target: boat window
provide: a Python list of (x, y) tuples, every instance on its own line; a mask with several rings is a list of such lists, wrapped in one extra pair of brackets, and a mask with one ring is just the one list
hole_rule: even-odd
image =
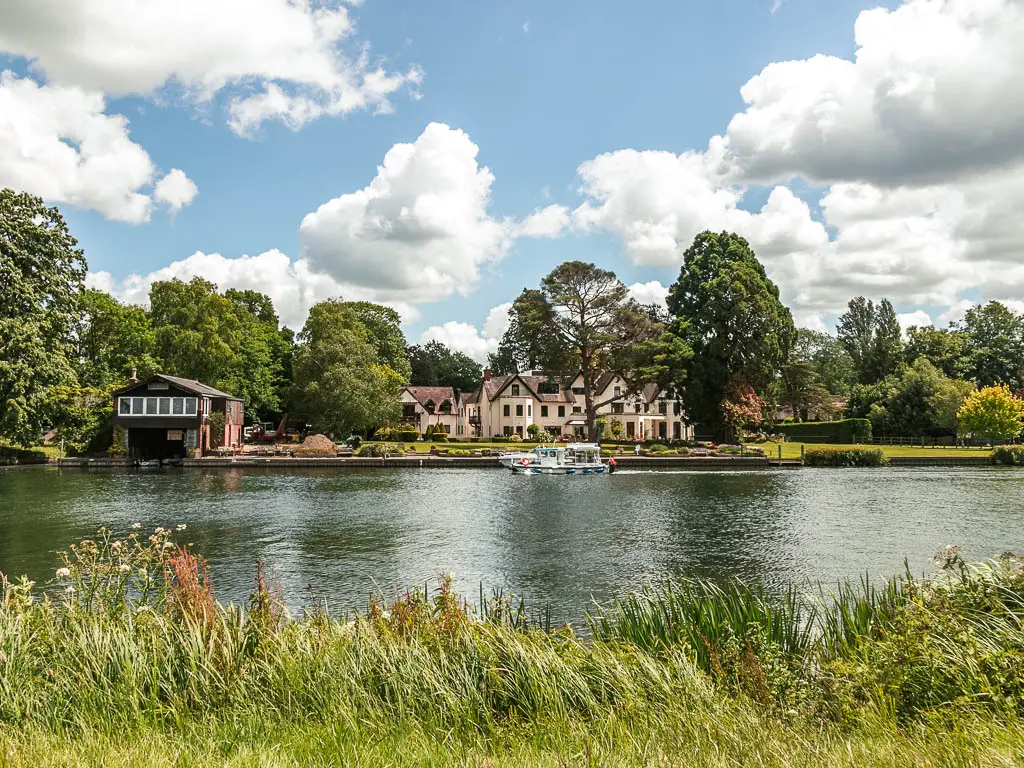
[(196, 415), (197, 403), (196, 398), (185, 398), (185, 411), (186, 415)]
[(163, 397), (159, 399), (159, 415), (170, 415), (170, 398)]
[(119, 415), (131, 415), (131, 399), (129, 398), (123, 397), (119, 399)]
[(183, 398), (173, 398), (172, 403), (172, 413), (175, 415), (181, 415), (183, 412)]
[(132, 398), (132, 415), (142, 415), (144, 411), (143, 412), (143, 407), (144, 399), (140, 397), (135, 397), (137, 398)]

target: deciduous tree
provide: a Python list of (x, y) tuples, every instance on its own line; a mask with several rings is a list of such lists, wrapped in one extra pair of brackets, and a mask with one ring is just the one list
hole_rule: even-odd
[(967, 311), (963, 320), (958, 326), (966, 335), (969, 341), (965, 370), (966, 376), (981, 386), (997, 384), (1007, 386), (1014, 390), (1020, 389), (1024, 383), (1024, 317), (999, 302), (994, 301), (987, 304), (975, 306)]
[(901, 366), (902, 354), (901, 330), (894, 309), (888, 299), (883, 299), (877, 306), (872, 300), (857, 296), (849, 302), (847, 312), (840, 316), (837, 331), (838, 340), (846, 350), (852, 360), (857, 379), (862, 384), (872, 384), (898, 372)]
[(77, 317), (86, 271), (85, 258), (57, 208), (46, 208), (40, 198), (3, 188), (0, 192), (0, 436), (25, 445), (37, 441), (46, 415), (46, 397), (49, 387), (74, 383), (72, 332)]
[(400, 414), (398, 392), (404, 381), (402, 375), (380, 362), (370, 329), (360, 320), (356, 312), (343, 301), (331, 300), (314, 306), (298, 339), (299, 343), (293, 362), (295, 385), (293, 402), (315, 428), (337, 438), (343, 438), (354, 432), (365, 432), (395, 421)]
[(475, 361), (463, 353), (455, 351), (438, 341), (430, 341), (425, 344), (408, 347), (407, 355), (411, 370), (410, 384), (418, 386), (449, 386), (461, 393), (471, 392), (481, 385), (482, 367)]
[(1017, 438), (1024, 429), (1024, 401), (1012, 394), (1007, 386), (990, 386), (970, 393), (957, 414), (960, 432), (983, 436), (992, 440), (1007, 440)]

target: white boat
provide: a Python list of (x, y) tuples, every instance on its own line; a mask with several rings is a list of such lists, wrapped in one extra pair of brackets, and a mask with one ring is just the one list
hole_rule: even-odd
[(528, 463), (533, 459), (533, 452), (528, 453), (524, 452), (506, 452), (500, 454), (498, 458), (499, 462), (506, 468), (511, 468), (513, 464), (519, 465), (525, 457)]
[(606, 467), (600, 460), (600, 447), (596, 444), (569, 444), (563, 447), (551, 447), (539, 446), (528, 454), (522, 456), (517, 463), (511, 463), (510, 468), (514, 474), (601, 474), (606, 472)]

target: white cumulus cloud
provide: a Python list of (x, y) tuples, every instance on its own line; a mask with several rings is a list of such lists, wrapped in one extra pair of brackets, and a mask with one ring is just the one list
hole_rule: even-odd
[(364, 287), (380, 296), (394, 301), (425, 302), (442, 300), (456, 292), (466, 295), (478, 282), (482, 267), (506, 256), (516, 237), (551, 237), (569, 221), (566, 209), (551, 205), (520, 222), (492, 217), (488, 210), (494, 175), (477, 161), (479, 149), (465, 132), (432, 122), (413, 143), (395, 144), (387, 153), (375, 177), (365, 188), (336, 197), (303, 218), (298, 235), (305, 248), (304, 257), (317, 269), (341, 281)]
[[(822, 56), (769, 65), (741, 89), (747, 108), (732, 119), (724, 136), (712, 137), (704, 152), (612, 151), (580, 164), (579, 175), (584, 202), (572, 213), (575, 227), (615, 233), (635, 264), (679, 268), (684, 250), (701, 230), (733, 230), (748, 239), (798, 317), (818, 326), (822, 316), (840, 313), (850, 296), (888, 297), (900, 307), (956, 306), (972, 288), (988, 299), (1012, 300), (1024, 292), (1024, 274), (1019, 245), (1024, 238), (1024, 135), (1024, 94), (1018, 73), (1024, 70), (1024, 49), (1017, 44), (1024, 31), (1024, 5), (1017, 0), (910, 0), (895, 10), (877, 9), (861, 13), (856, 25), (857, 54), (853, 60)], [(815, 210), (788, 186), (793, 178), (814, 185), (806, 194), (820, 199)], [(760, 208), (747, 202), (766, 191), (770, 194)]]
[(181, 169), (173, 169), (156, 183), (154, 190), (154, 199), (167, 205), (174, 213), (191, 202), (198, 192), (198, 187)]
[(509, 311), (513, 304), (509, 302), (493, 307), (487, 315), (482, 331), (470, 323), (452, 321), (430, 327), (423, 332), (420, 338), (421, 344), (431, 341), (439, 341), (452, 349), (463, 353), (482, 364), (486, 364), (488, 354), (495, 352), (509, 324)]
[(8, 71), (0, 74), (0, 185), (30, 192), (48, 200), (96, 210), (112, 219), (135, 223), (148, 220), (156, 202), (166, 204), (175, 210), (190, 202), (195, 193), (195, 186), (182, 171), (176, 169), (153, 186), (156, 169), (147, 152), (129, 138), (127, 119), (120, 115), (107, 115), (103, 95), (74, 87), (42, 86), (28, 78), (21, 78)]
[(193, 100), (208, 101), (224, 90), (230, 95), (230, 123), (237, 132), (249, 132), (266, 119), (281, 119), (294, 128), (323, 114), (344, 114), (358, 109), (390, 110), (389, 96), (405, 86), (416, 87), (422, 76), (417, 67), (392, 72), (369, 56), (366, 45), (355, 39), (355, 25), (348, 6), (341, 2), (312, 3), (307, 0), (177, 0), (173, 2), (146, 2), (142, 0), (93, 0), (69, 3), (62, 0), (7, 0), (0, 29), (0, 52), (28, 59), (32, 68), (53, 83), (122, 95), (150, 95), (169, 85)]
[(1020, 86), (1020, 73), (1024, 68), (1024, 49), (1018, 44), (1024, 31), (1024, 5), (1018, 0), (910, 0), (895, 10), (880, 8), (862, 12), (855, 25), (856, 55), (854, 61), (827, 56), (770, 64), (740, 90), (748, 108), (733, 118), (725, 135), (729, 149), (727, 164), (735, 177), (750, 181), (770, 182), (799, 176), (813, 182), (860, 181), (889, 185), (947, 180), (1024, 159), (1024, 90)]
[[(243, 290), (250, 289), (267, 294), (272, 300), (282, 322), (295, 330), (301, 329), (310, 308), (318, 302), (333, 298), (378, 301), (378, 297), (357, 286), (347, 285), (316, 271), (304, 259), (293, 260), (279, 250), (271, 250), (255, 256), (226, 257), (217, 253), (197, 252), (187, 258), (146, 274), (133, 274), (117, 280), (108, 272), (90, 273), (86, 281), (89, 286), (109, 292), (124, 302), (144, 305), (148, 304), (149, 289), (153, 282), (174, 279), (189, 280), (195, 277), (202, 277), (216, 284), (222, 292), (230, 288)], [(405, 323), (415, 321), (419, 315), (415, 307), (403, 302), (384, 302), (397, 310)]]

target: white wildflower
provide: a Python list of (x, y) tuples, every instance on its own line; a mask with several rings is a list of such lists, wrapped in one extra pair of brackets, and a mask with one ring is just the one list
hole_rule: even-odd
[(186, 530), (187, 527), (186, 524), (178, 524), (175, 529), (179, 532)]
[(140, 529), (142, 524), (138, 522), (134, 522), (131, 527), (136, 530)]
[(59, 579), (68, 578), (71, 574), (70, 569), (66, 567), (62, 567), (56, 570), (56, 577)]
[(123, 563), (119, 566), (118, 570), (121, 572), (127, 572), (131, 569), (130, 568), (128, 564)]

